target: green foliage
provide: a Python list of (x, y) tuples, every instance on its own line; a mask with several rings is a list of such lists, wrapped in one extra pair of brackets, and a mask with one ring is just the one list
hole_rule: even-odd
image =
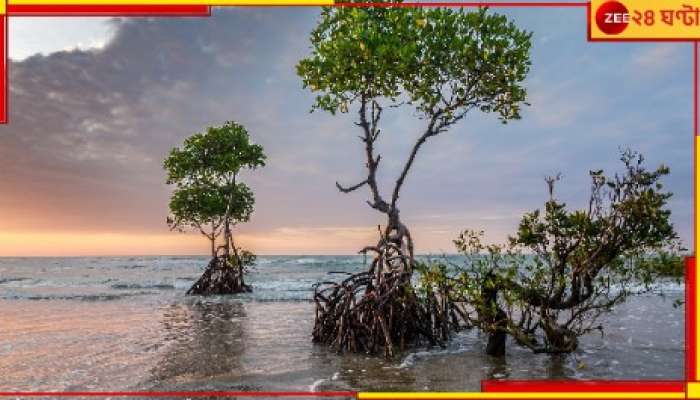
[[(517, 234), (512, 240), (514, 244), (523, 246), (536, 253), (549, 251), (558, 258), (559, 262), (572, 261), (593, 254), (602, 259), (611, 259), (623, 254), (644, 249), (653, 249), (676, 237), (670, 218), (671, 211), (665, 208), (667, 201), (673, 194), (664, 192), (660, 179), (669, 173), (669, 169), (664, 165), (653, 171), (647, 171), (643, 166), (643, 157), (630, 151), (624, 151), (621, 158), (626, 170), (623, 175), (616, 174), (613, 178), (604, 177), (602, 170), (590, 172), (592, 180), (592, 192), (588, 210), (566, 211), (566, 205), (551, 198), (545, 205), (544, 214), (537, 210), (524, 216), (520, 224)], [(552, 189), (554, 181), (550, 180), (549, 184)]]
[(232, 256), (229, 261), (232, 266), (236, 268), (240, 268), (247, 273), (247, 269), (255, 265), (257, 258), (255, 254), (248, 250), (242, 249), (238, 249), (238, 257)]
[(230, 212), (231, 219), (238, 222), (248, 222), (253, 211), (254, 196), (249, 187), (243, 183), (238, 183), (230, 187), (226, 186), (222, 187), (195, 183), (176, 188), (173, 192), (169, 203), (170, 215), (168, 222), (175, 229), (182, 230), (187, 227), (201, 228), (220, 225), (221, 219), (226, 215), (229, 195), (232, 194), (234, 200)]
[(450, 279), (449, 266), (446, 264), (430, 260), (428, 261), (416, 261), (415, 271), (418, 272), (421, 279), (419, 287), (421, 293), (430, 293), (437, 287), (443, 287), (449, 284)]
[(219, 230), (224, 224), (248, 221), (253, 211), (254, 195), (248, 186), (236, 180), (238, 174), (243, 168), (252, 169), (265, 165), (265, 156), (261, 146), (251, 143), (247, 132), (244, 127), (234, 122), (227, 122), (222, 127), (208, 127), (205, 133), (198, 133), (186, 139), (182, 148), (173, 148), (164, 162), (164, 167), (167, 173), (167, 183), (176, 185), (169, 202), (170, 214), (168, 222), (172, 229), (182, 230), (195, 227), (212, 240), (219, 234)]
[(328, 7), (323, 9), (320, 22), (311, 35), (312, 55), (298, 63), (297, 72), (303, 79), (303, 85), (318, 93), (314, 109), (322, 109), (332, 113), (347, 112), (351, 104), (359, 100), (384, 99), (391, 105), (407, 103), (413, 105), (420, 117), (436, 120), (436, 126), (447, 126), (462, 118), (467, 111), (476, 108), (486, 112), (496, 112), (503, 121), (520, 118), (520, 107), (526, 97), (526, 91), (521, 85), (530, 68), (529, 53), (531, 45), (531, 34), (519, 29), (504, 16), (490, 13), (483, 9), (473, 12), (450, 8), (377, 7), (362, 8), (347, 7)]
[(166, 183), (179, 185), (200, 184), (209, 184), (220, 187), (231, 183), (242, 168), (254, 169), (265, 165), (265, 157), (262, 146), (250, 142), (248, 131), (241, 125), (230, 121), (219, 127), (208, 127), (205, 133), (198, 133), (191, 136), (186, 139), (182, 148), (173, 148), (164, 162), (164, 167), (168, 173)]
[[(506, 316), (506, 331), (520, 344), (538, 352), (569, 352), (576, 349), (579, 336), (602, 328), (597, 322), (598, 317), (626, 299), (631, 294), (650, 290), (662, 274), (678, 272), (682, 265), (676, 251), (680, 248), (678, 239), (670, 220), (671, 213), (666, 204), (672, 194), (663, 190), (661, 178), (670, 172), (665, 165), (650, 171), (643, 166), (643, 156), (626, 150), (621, 157), (625, 172), (607, 178), (602, 171), (591, 171), (592, 187), (587, 209), (570, 211), (554, 197), (554, 186), (560, 177), (547, 178), (550, 197), (542, 211), (536, 210), (523, 216), (517, 232), (506, 245), (482, 245), (483, 232), (465, 231), (455, 241), (456, 248), (468, 260), (451, 278), (456, 295), (473, 308), (469, 318), (472, 324), (489, 333), (495, 332), (493, 317), (500, 309)], [(426, 273), (423, 278), (429, 284), (436, 278)], [(497, 301), (488, 300), (493, 293), (497, 293)]]

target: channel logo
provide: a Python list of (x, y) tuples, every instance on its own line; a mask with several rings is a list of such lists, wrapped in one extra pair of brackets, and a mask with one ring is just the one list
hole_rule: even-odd
[(589, 8), (588, 28), (589, 40), (616, 41), (654, 41), (658, 40), (669, 41), (695, 41), (700, 40), (700, 0), (591, 0)]
[(617, 1), (609, 1), (600, 5), (597, 10), (595, 16), (596, 25), (604, 34), (615, 35), (622, 33), (626, 29), (629, 24), (630, 16), (629, 12), (626, 6)]

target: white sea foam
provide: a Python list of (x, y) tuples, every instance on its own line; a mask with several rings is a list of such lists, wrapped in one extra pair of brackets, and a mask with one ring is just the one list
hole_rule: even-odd
[(324, 382), (328, 381), (328, 379), (324, 378), (320, 378), (322, 379), (315, 380), (313, 384), (309, 386), (309, 391), (312, 392), (316, 392), (319, 386)]

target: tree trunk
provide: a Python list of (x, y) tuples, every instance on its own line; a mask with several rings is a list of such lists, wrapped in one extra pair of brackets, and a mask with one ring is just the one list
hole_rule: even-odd
[(507, 317), (506, 313), (502, 310), (498, 304), (498, 286), (494, 274), (487, 274), (482, 283), (481, 291), (486, 311), (480, 318), (485, 320), (492, 327), (489, 331), (489, 337), (485, 352), (490, 356), (503, 357), (506, 355), (506, 345), (507, 333), (505, 326)]
[(235, 260), (238, 279), (239, 280), (238, 285), (242, 287), (246, 286), (244, 282), (244, 268), (243, 261), (240, 256), (233, 240), (233, 236), (231, 234), (229, 238), (230, 240), (230, 245), (233, 250), (234, 254), (234, 260)]
[(251, 292), (251, 288), (243, 283), (242, 277), (238, 274), (239, 270), (230, 264), (230, 259), (224, 256), (220, 256), (212, 259), (202, 275), (187, 292), (187, 294), (194, 295), (221, 295)]
[(498, 314), (497, 312), (497, 325), (496, 330), (490, 333), (489, 336), (486, 348), (486, 354), (491, 356), (498, 357), (504, 357), (506, 354), (506, 345), (507, 333), (500, 325), (505, 318), (505, 314), (500, 309)]
[(227, 259), (230, 255), (230, 235), (231, 237), (230, 224), (228, 218), (226, 218), (224, 222), (224, 238), (225, 242), (224, 247), (224, 254)]
[(414, 264), (413, 243), (408, 228), (399, 220), (397, 210), (390, 213), (386, 229), (380, 231), (380, 239), (377, 245), (368, 247), (362, 251), (376, 254), (368, 271), (351, 275), (342, 282), (323, 282), (316, 287), (314, 297), (316, 305), (316, 317), (312, 336), (314, 341), (328, 345), (340, 352), (344, 351), (374, 353), (382, 353), (389, 359), (408, 347), (424, 343), (431, 345), (442, 344), (447, 340), (452, 326), (448, 319), (453, 309), (448, 297), (442, 298), (431, 292), (425, 295), (426, 299), (417, 296), (411, 282)]
[[(368, 271), (352, 274), (342, 282), (321, 282), (315, 287), (316, 318), (312, 336), (314, 341), (334, 347), (338, 351), (377, 353), (381, 348), (387, 358), (395, 354), (394, 346), (398, 346), (400, 350), (427, 340), (431, 345), (442, 344), (443, 339), (449, 337), (449, 312), (441, 312), (438, 307), (430, 307), (440, 302), (434, 293), (429, 293), (423, 298), (417, 296), (411, 280), (415, 264), (413, 242), (408, 229), (400, 220), (397, 204), (400, 190), (417, 153), (418, 149), (433, 134), (434, 118), (427, 132), (417, 142), (395, 185), (390, 204), (381, 197), (376, 178), (376, 173), (381, 157), (374, 155), (374, 144), (380, 133), (378, 125), (382, 109), (378, 102), (363, 95), (360, 99), (359, 124), (364, 134), (361, 138), (365, 146), (367, 178), (354, 186), (345, 187), (336, 182), (336, 186), (342, 193), (350, 193), (365, 185), (370, 189), (371, 200), (367, 202), (371, 208), (387, 216), (387, 224), (377, 244), (363, 249), (362, 253), (372, 252), (376, 254)], [(447, 302), (444, 307), (452, 310)]]
[[(217, 257), (214, 240), (212, 240), (212, 246), (213, 255), (212, 259), (202, 275), (187, 292), (187, 294), (204, 295), (212, 295), (233, 294), (247, 292), (252, 292), (251, 288), (245, 284), (243, 275), (245, 271), (242, 261), (234, 244), (230, 227), (227, 220), (224, 230), (224, 254)], [(233, 257), (231, 257), (231, 248), (233, 251)]]
[(216, 244), (217, 230), (216, 226), (215, 225), (213, 221), (211, 224), (211, 235), (207, 237), (210, 239), (211, 245), (211, 254), (212, 258), (216, 258), (217, 254)]
[(396, 272), (405, 273), (404, 280), (409, 282), (413, 273), (414, 262), (415, 264), (413, 242), (409, 230), (402, 222), (399, 217), (399, 209), (393, 208), (387, 212), (387, 225), (383, 236), (378, 244), (378, 248), (390, 248), (395, 247), (400, 254), (400, 258), (394, 259), (392, 263), (391, 270), (385, 272)]

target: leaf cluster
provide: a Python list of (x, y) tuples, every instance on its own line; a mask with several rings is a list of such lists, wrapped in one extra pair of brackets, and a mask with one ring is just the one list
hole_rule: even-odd
[(230, 209), (230, 219), (239, 222), (248, 222), (253, 211), (254, 196), (250, 188), (243, 183), (237, 183), (233, 186), (218, 187), (213, 185), (197, 184), (185, 185), (174, 190), (169, 201), (170, 216), (168, 218), (169, 225), (175, 229), (181, 230), (187, 226), (202, 227), (213, 224), (217, 225), (227, 211), (229, 195), (234, 198), (235, 206)]
[(235, 122), (230, 121), (219, 127), (210, 127), (203, 133), (197, 133), (187, 138), (181, 148), (177, 147), (172, 149), (164, 162), (164, 167), (167, 173), (166, 184), (185, 185), (195, 183), (200, 183), (221, 186), (230, 182), (243, 168), (254, 169), (265, 165), (265, 157), (262, 146), (252, 143), (246, 129), (241, 125)]
[(484, 7), (474, 12), (450, 8), (370, 7), (323, 8), (320, 22), (311, 35), (312, 54), (298, 63), (297, 72), (302, 78), (304, 86), (318, 94), (313, 109), (321, 109), (332, 113), (346, 112), (355, 101), (370, 99), (384, 99), (389, 105), (396, 106), (406, 103), (412, 105), (419, 116), (428, 119), (436, 119), (438, 126), (448, 126), (462, 118), (467, 111), (476, 108), (486, 112), (496, 112), (502, 121), (519, 118), (521, 105), (525, 102), (526, 91), (521, 84), (530, 69), (529, 53), (531, 45), (531, 33), (519, 29), (504, 16), (487, 12)]
[[(254, 169), (265, 165), (265, 157), (262, 146), (252, 143), (246, 130), (242, 125), (234, 122), (226, 122), (223, 126), (207, 128), (205, 132), (195, 134), (187, 138), (182, 147), (173, 148), (163, 164), (167, 174), (166, 183), (176, 185), (169, 202), (170, 214), (168, 222), (172, 229), (183, 230), (189, 228), (196, 228), (210, 236), (216, 236), (220, 227), (227, 221), (233, 223), (248, 221), (253, 211), (254, 196), (250, 188), (245, 184), (237, 181), (237, 176), (242, 169)], [(209, 233), (205, 233), (204, 229), (210, 229)]]

